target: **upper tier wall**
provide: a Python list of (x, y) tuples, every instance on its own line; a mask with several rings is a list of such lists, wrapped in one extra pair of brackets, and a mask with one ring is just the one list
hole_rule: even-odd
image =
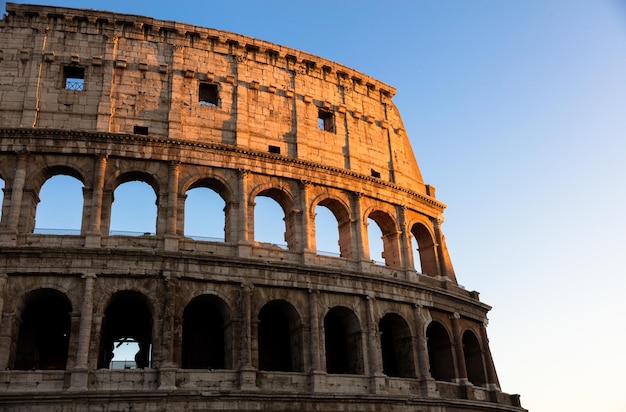
[[(5, 127), (57, 128), (115, 133), (143, 134), (180, 140), (241, 146), (254, 151), (269, 152), (344, 169), (393, 183), (421, 194), (433, 195), (424, 184), (398, 111), (391, 100), (396, 89), (346, 67), (306, 53), (241, 35), (146, 17), (94, 11), (7, 3), (7, 15), (0, 23), (0, 123)], [(75, 85), (66, 83), (78, 79)]]

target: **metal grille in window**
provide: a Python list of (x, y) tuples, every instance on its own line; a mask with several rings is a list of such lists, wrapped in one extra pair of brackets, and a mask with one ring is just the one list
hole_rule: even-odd
[(84, 72), (84, 68), (80, 67), (72, 66), (64, 66), (64, 85), (66, 90), (80, 91), (84, 91), (84, 78), (85, 80)]

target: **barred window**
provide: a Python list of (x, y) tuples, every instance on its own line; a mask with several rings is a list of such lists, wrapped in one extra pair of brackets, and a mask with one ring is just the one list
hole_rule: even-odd
[(85, 71), (83, 67), (71, 66), (64, 66), (64, 85), (66, 90), (80, 91), (84, 90)]

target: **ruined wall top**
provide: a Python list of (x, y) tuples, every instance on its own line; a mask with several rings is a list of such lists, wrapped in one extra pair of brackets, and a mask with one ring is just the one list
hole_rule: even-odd
[(238, 34), (176, 22), (111, 12), (7, 3), (7, 14), (0, 23), (0, 122), (3, 127), (21, 127), (145, 135), (157, 138), (239, 146), (250, 150), (305, 160), (388, 182), (434, 198), (434, 191), (424, 183), (398, 111), (391, 99), (395, 93), (394, 88), (348, 67), (301, 51)]

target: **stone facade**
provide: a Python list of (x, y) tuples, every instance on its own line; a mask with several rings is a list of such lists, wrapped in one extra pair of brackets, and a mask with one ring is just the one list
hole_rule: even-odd
[[(0, 177), (5, 181), (0, 237), (0, 411), (312, 410), (319, 411), (522, 411), (518, 396), (501, 393), (485, 330), (489, 307), (457, 283), (441, 230), (443, 204), (435, 198), (435, 189), (423, 182), (399, 113), (392, 101), (395, 89), (352, 69), (307, 53), (232, 33), (143, 17), (95, 11), (7, 3), (7, 14), (0, 23)], [(82, 181), (84, 198), (81, 231), (74, 234), (39, 234), (34, 229), (41, 185), (60, 173)], [(155, 233), (118, 237), (110, 232), (113, 195), (120, 183), (144, 181), (155, 190), (158, 213)], [(224, 241), (198, 240), (184, 236), (185, 193), (200, 186), (212, 189), (224, 200)], [(255, 241), (254, 209), (257, 196), (274, 198), (284, 212), (286, 248)], [(341, 256), (318, 254), (315, 232), (316, 207), (327, 207), (336, 217)], [(126, 339), (137, 343), (140, 349), (132, 369), (115, 370), (110, 362), (113, 345)], [(383, 233), (384, 264), (373, 262), (368, 250), (368, 218), (374, 221)], [(417, 240), (419, 252), (411, 250), (412, 237)], [(419, 258), (421, 274), (413, 268)]]

